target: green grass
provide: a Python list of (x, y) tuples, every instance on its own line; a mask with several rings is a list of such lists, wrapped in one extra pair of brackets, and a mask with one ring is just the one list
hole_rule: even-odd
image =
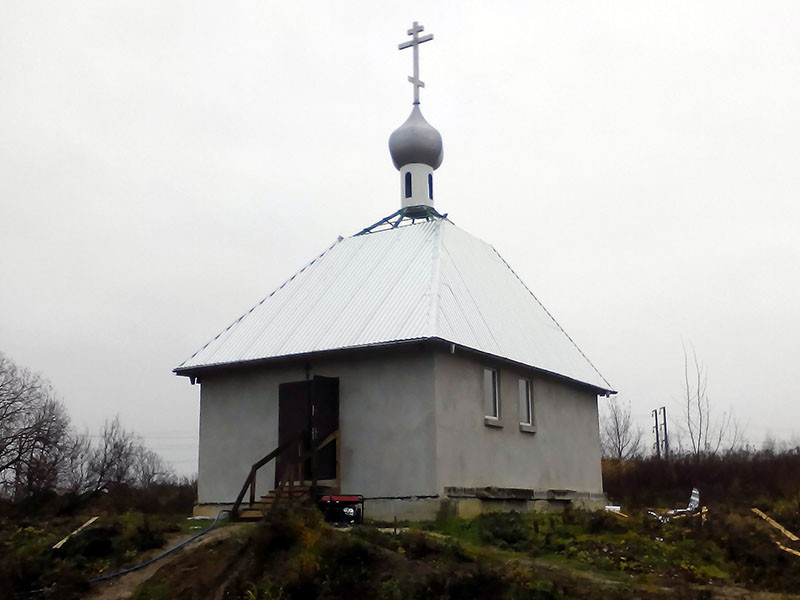
[(151, 515), (135, 511), (127, 511), (118, 515), (103, 515), (89, 527), (71, 538), (58, 550), (51, 549), (54, 544), (86, 522), (91, 514), (12, 521), (3, 519), (0, 524), (0, 588), (13, 593), (24, 593), (30, 590), (55, 585), (62, 589), (59, 598), (81, 597), (87, 579), (138, 563), (143, 552), (162, 547), (170, 535), (181, 533), (185, 520), (185, 516)]
[[(452, 519), (414, 524), (395, 535), (369, 525), (358, 526), (345, 533), (327, 526), (315, 509), (283, 510), (272, 512), (267, 519), (241, 532), (242, 539), (225, 538), (226, 544), (199, 549), (194, 556), (189, 553), (144, 587), (139, 599), (157, 599), (165, 588), (176, 598), (194, 598), (210, 592), (207, 584), (213, 580), (224, 597), (258, 600), (292, 600), (306, 598), (444, 599), (532, 600), (570, 598), (593, 600), (717, 597), (711, 592), (734, 582), (753, 589), (795, 592), (800, 560), (793, 566), (774, 544), (764, 523), (743, 511), (712, 510), (705, 525), (695, 518), (664, 524), (642, 513), (625, 520), (604, 512), (567, 511), (562, 514), (492, 513), (469, 519)], [(189, 570), (208, 580), (193, 587), (181, 574)], [(220, 583), (210, 571), (215, 569), (229, 577)]]
[(646, 516), (624, 520), (607, 513), (597, 512), (569, 511), (559, 515), (545, 514), (493, 513), (481, 515), (471, 520), (455, 519), (423, 525), (429, 530), (445, 534), (475, 545), (522, 553), (530, 557), (579, 568), (594, 570), (619, 580), (621, 575), (655, 574), (669, 576), (680, 576), (690, 581), (701, 582), (731, 579), (731, 566), (722, 547), (707, 536), (695, 536), (693, 531), (681, 525), (663, 525)]

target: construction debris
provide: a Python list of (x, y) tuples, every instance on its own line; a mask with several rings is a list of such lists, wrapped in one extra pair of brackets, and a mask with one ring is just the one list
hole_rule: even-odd
[(673, 509), (667, 512), (667, 515), (671, 516), (695, 513), (700, 506), (700, 493), (697, 488), (693, 488), (691, 493), (689, 502), (686, 508), (679, 508)]
[[(764, 520), (775, 529), (780, 532), (786, 537), (793, 542), (797, 542), (800, 541), (799, 537), (781, 525), (758, 508), (752, 507), (751, 511)], [(793, 555), (800, 557), (800, 551), (794, 549), (781, 544), (778, 540), (773, 540), (778, 547), (782, 550)]]
[(782, 526), (773, 519), (757, 508), (754, 507), (750, 510), (763, 519), (773, 527), (779, 531), (783, 534), (790, 540), (794, 542), (800, 541), (800, 538), (796, 535)]
[(629, 518), (629, 515), (621, 512), (621, 506), (615, 505), (605, 505), (605, 511), (613, 514), (620, 517), (625, 518)]
[(69, 534), (53, 546), (52, 549), (56, 550), (61, 548), (69, 539), (80, 532), (87, 527), (94, 523), (94, 522), (100, 517), (96, 516), (91, 518), (85, 523), (71, 533)]
[(705, 522), (707, 517), (707, 507), (700, 507), (700, 493), (697, 488), (693, 488), (686, 508), (677, 508), (664, 511), (660, 510), (649, 509), (647, 513), (664, 524), (672, 519), (676, 519), (691, 516), (701, 516), (703, 522)]
[(787, 547), (776, 541), (776, 545), (782, 550), (786, 552), (797, 556), (800, 557), (800, 551), (795, 550), (791, 548)]

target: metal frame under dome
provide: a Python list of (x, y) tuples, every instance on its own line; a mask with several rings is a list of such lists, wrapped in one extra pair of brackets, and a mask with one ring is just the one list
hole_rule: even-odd
[(431, 206), (423, 205), (402, 208), (359, 232), (354, 237), (363, 235), (374, 232), (388, 230), (415, 224), (418, 221), (430, 221), (438, 219), (447, 219), (448, 213), (442, 215)]

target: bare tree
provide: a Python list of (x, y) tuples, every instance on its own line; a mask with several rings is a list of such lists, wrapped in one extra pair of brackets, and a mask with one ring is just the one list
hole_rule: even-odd
[(619, 460), (627, 460), (640, 456), (642, 452), (642, 441), (643, 433), (642, 428), (634, 423), (631, 414), (631, 406), (629, 401), (625, 402), (619, 399), (612, 399), (607, 402), (606, 408), (600, 422), (601, 443), (604, 456)]
[(0, 481), (6, 483), (9, 478), (13, 479), (13, 470), (18, 460), (20, 439), (29, 423), (31, 413), (39, 403), (41, 396), (46, 385), (40, 377), (25, 369), (19, 367), (0, 352)]
[(93, 449), (88, 431), (81, 433), (73, 433), (68, 439), (64, 449), (64, 463), (59, 483), (59, 487), (64, 490), (76, 494), (82, 494), (93, 490), (93, 480), (90, 465)]
[(97, 491), (121, 485), (132, 485), (135, 481), (134, 466), (138, 449), (141, 445), (136, 435), (122, 427), (118, 415), (112, 420), (107, 420), (104, 425), (99, 443), (93, 450), (89, 459), (89, 469), (93, 490)]
[(49, 382), (42, 377), (16, 365), (0, 352), (0, 485), (6, 493), (21, 497), (56, 487), (64, 464), (64, 452), (70, 436), (70, 419), (61, 401), (57, 399)]
[(140, 444), (137, 450), (135, 458), (134, 469), (136, 484), (140, 487), (147, 488), (155, 484), (163, 483), (167, 483), (175, 480), (175, 474), (173, 470), (158, 453)]
[(79, 494), (125, 485), (146, 487), (157, 483), (175, 480), (173, 469), (158, 454), (144, 446), (141, 438), (121, 425), (119, 417), (105, 421), (98, 443), (92, 444), (88, 433), (77, 434), (71, 426), (67, 411), (46, 379), (18, 366), (0, 352), (0, 492), (20, 499), (45, 490), (64, 490)]
[(691, 361), (685, 347), (684, 349), (683, 423), (678, 427), (686, 439), (689, 452), (697, 457), (736, 450), (741, 444), (742, 431), (732, 410), (724, 411), (718, 417), (715, 413), (707, 393), (707, 373), (703, 364), (698, 360), (696, 352), (693, 347)]
[(41, 403), (29, 412), (29, 418), (17, 439), (15, 446), (17, 455), (15, 467), (15, 485), (14, 496), (19, 497), (26, 497), (39, 492), (56, 489), (65, 463), (65, 452), (69, 444), (70, 428), (69, 417), (62, 403), (54, 398), (45, 396), (41, 399)]

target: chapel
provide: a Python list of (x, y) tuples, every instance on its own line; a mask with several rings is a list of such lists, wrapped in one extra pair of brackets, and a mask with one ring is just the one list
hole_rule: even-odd
[(400, 209), (349, 237), (341, 237), (239, 317), (173, 371), (201, 386), (197, 515), (232, 507), (242, 516), (260, 514), (281, 496), (333, 494), (362, 495), (367, 518), (429, 519), (444, 514), (467, 516), (486, 510), (534, 510), (567, 503), (598, 507), (603, 501), (597, 396), (615, 393), (606, 380), (492, 246), (460, 228), (435, 207), (434, 171), (443, 164), (443, 136), (424, 119), (420, 106), (419, 45), (432, 39), (416, 21), (399, 49), (413, 49), (413, 102), (410, 116), (389, 137), (390, 156), (399, 173)]

